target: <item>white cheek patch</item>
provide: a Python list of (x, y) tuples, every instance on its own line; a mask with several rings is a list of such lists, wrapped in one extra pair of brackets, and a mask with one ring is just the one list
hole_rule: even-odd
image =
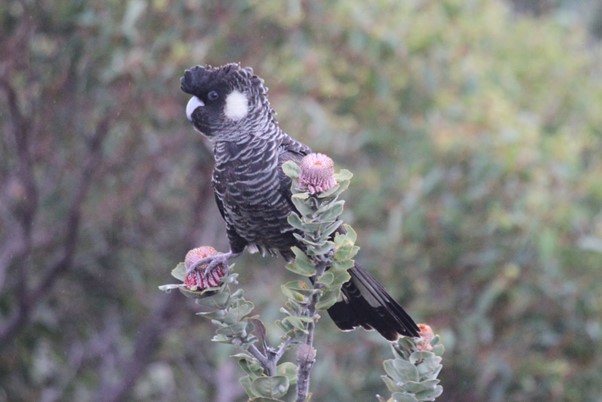
[(199, 97), (193, 96), (188, 102), (186, 106), (186, 116), (189, 121), (192, 121), (192, 114), (197, 107), (201, 107), (206, 105), (198, 98)]
[(240, 120), (247, 116), (249, 109), (248, 101), (247, 96), (239, 91), (235, 90), (229, 94), (226, 99), (225, 102), (224, 114), (230, 119), (235, 121)]

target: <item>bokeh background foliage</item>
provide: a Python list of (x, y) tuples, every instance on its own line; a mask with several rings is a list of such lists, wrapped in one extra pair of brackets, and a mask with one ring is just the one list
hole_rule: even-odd
[[(137, 0), (96, 2), (64, 0), (21, 0), (0, 4), (0, 317), (0, 401), (243, 400), (237, 368), (228, 357), (234, 350), (210, 343), (211, 326), (193, 315), (199, 308), (177, 293), (166, 295), (157, 290), (189, 247), (204, 243), (227, 249), (222, 222), (214, 205), (209, 181), (212, 161), (208, 146), (184, 119), (185, 96), (179, 91), (179, 76), (189, 65), (241, 61), (266, 79), (281, 124), (291, 134), (355, 173), (344, 215), (359, 233), (360, 260), (373, 269), (417, 320), (431, 324), (445, 345), (442, 401), (600, 401), (602, 377), (602, 83), (599, 35), (602, 30), (602, 6), (588, 1), (384, 0), (366, 2)], [(315, 400), (367, 402), (383, 391), (381, 363), (390, 353), (378, 336), (360, 331), (341, 334), (325, 318), (317, 329), (318, 364), (314, 371)], [(277, 317), (282, 298), (277, 290), (287, 276), (281, 260), (245, 256), (236, 263), (243, 283), (267, 322)]]

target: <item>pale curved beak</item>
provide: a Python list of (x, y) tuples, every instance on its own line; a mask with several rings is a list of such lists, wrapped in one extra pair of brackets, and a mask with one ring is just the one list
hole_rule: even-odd
[(192, 114), (198, 107), (202, 107), (205, 106), (204, 102), (194, 95), (193, 97), (191, 97), (186, 106), (186, 116), (188, 120), (192, 122)]

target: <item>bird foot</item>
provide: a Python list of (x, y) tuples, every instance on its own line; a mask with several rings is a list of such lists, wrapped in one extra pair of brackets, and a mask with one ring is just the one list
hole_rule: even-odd
[(209, 287), (218, 287), (223, 277), (226, 276), (229, 270), (229, 260), (241, 254), (239, 253), (229, 252), (203, 258), (190, 265), (187, 269), (184, 283), (190, 288), (202, 290)]

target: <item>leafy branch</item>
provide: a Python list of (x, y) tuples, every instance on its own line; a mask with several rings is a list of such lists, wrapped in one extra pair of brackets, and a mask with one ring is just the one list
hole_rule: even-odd
[(412, 402), (433, 401), (444, 392), (437, 378), (442, 368), (442, 356), (444, 348), (440, 341), (438, 336), (434, 335), (429, 325), (419, 324), (421, 338), (402, 337), (392, 344), (393, 359), (386, 360), (383, 364), (386, 375), (381, 376), (391, 394), (391, 398), (385, 401), (382, 397), (378, 396), (379, 402)]

